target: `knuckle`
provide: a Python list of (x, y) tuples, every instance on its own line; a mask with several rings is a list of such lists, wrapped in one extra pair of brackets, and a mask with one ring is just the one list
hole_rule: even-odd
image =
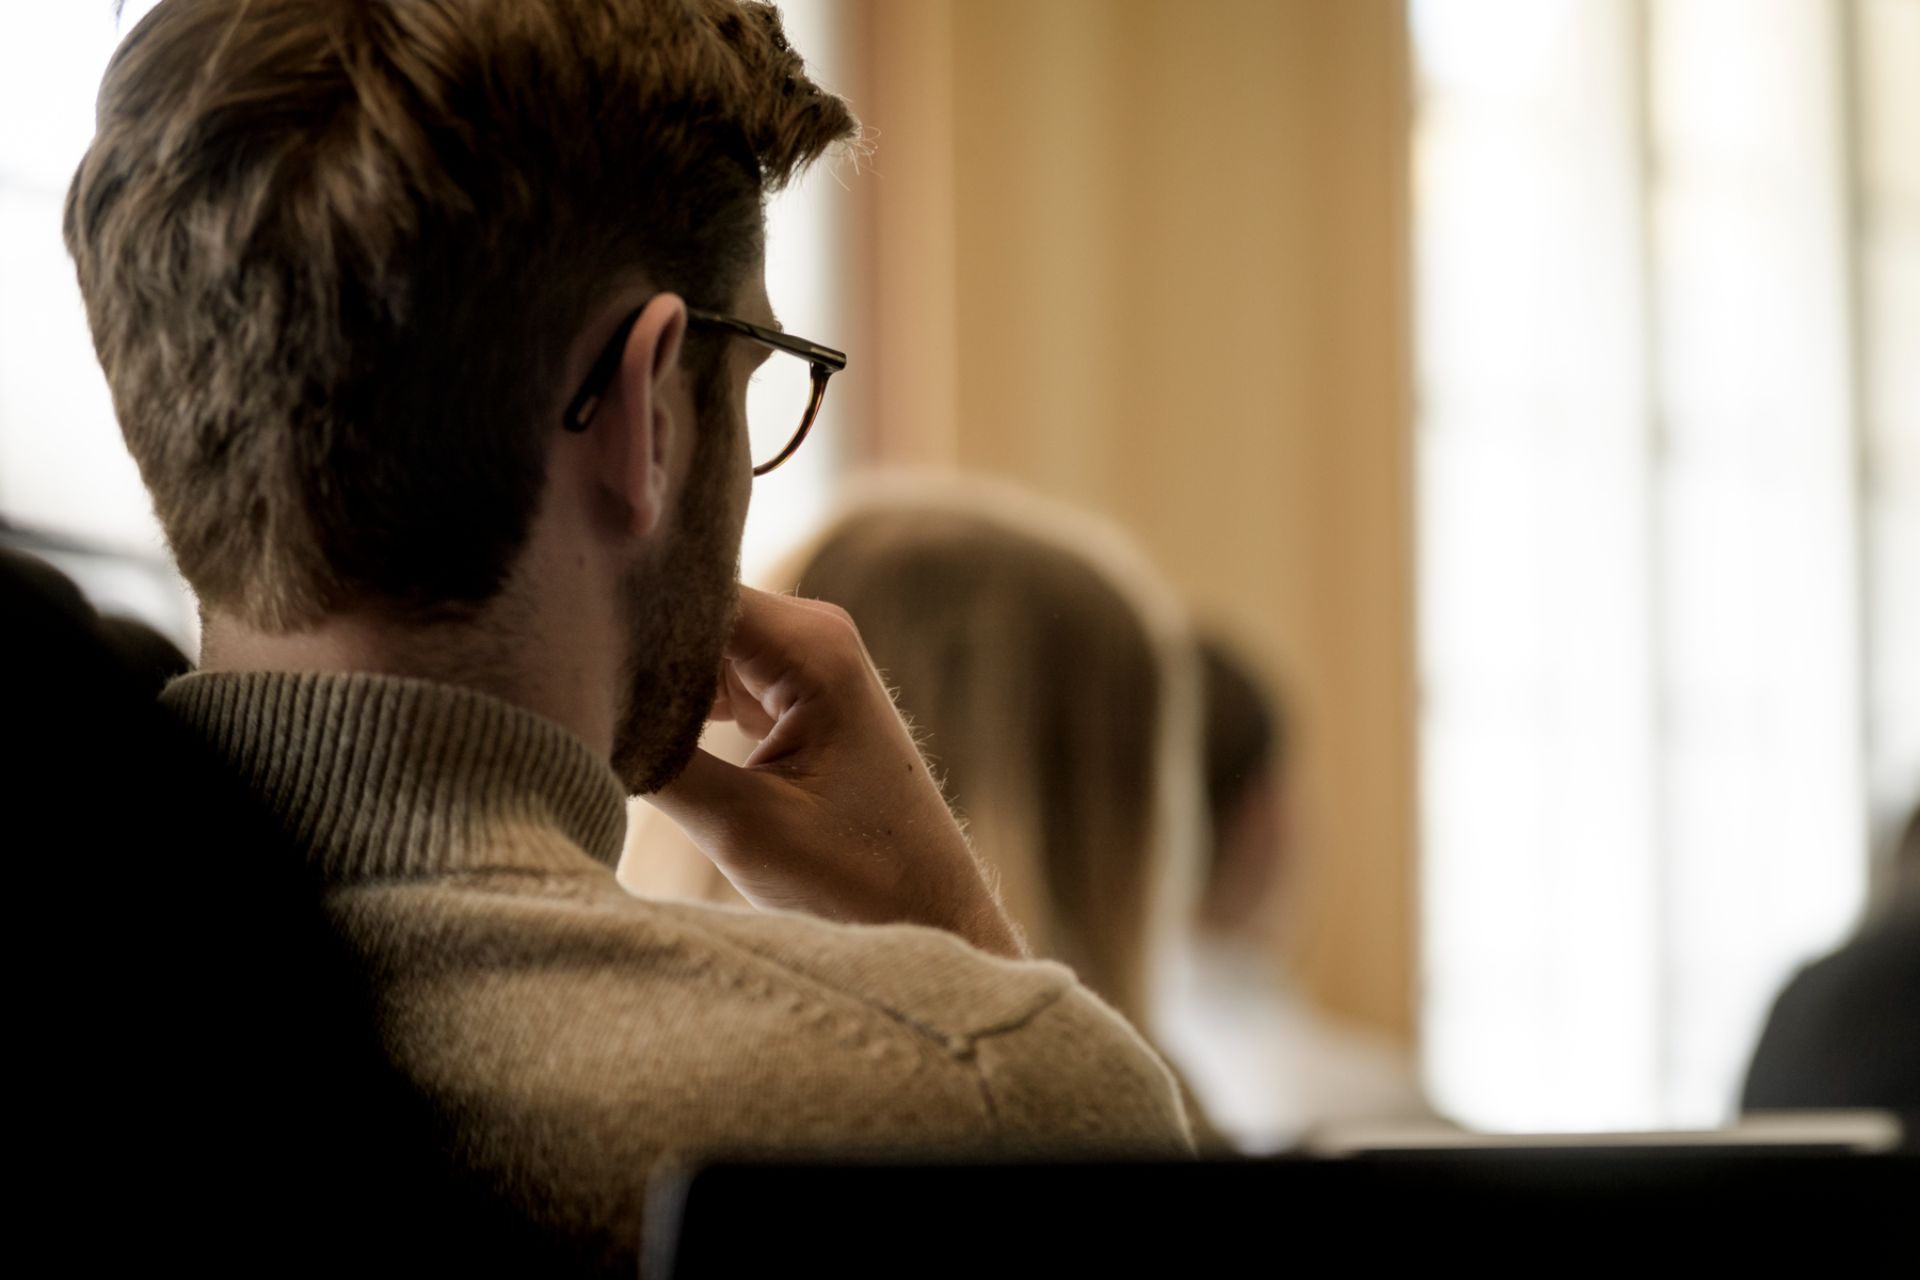
[(838, 630), (853, 633), (857, 638), (857, 626), (851, 614), (839, 605), (830, 602), (818, 602), (817, 615), (821, 618), (823, 625)]
[(864, 646), (857, 627), (850, 614), (837, 606), (824, 606), (818, 617), (815, 627), (821, 652), (832, 655), (835, 659), (856, 662), (864, 662)]

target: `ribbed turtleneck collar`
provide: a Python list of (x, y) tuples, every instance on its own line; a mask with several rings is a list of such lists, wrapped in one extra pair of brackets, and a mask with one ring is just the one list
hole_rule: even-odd
[(624, 791), (608, 765), (560, 725), (499, 699), (461, 687), (390, 676), (299, 673), (200, 673), (173, 681), (161, 702), (236, 770), (329, 880), (405, 876), (517, 866), (551, 870), (553, 841), (527, 838), (543, 829), (562, 835), (591, 857), (612, 867), (620, 856), (625, 820)]

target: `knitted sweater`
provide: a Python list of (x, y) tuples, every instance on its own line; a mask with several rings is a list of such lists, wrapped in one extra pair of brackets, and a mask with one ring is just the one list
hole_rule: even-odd
[(391, 1059), (453, 1127), (463, 1162), (537, 1224), (620, 1266), (635, 1255), (648, 1176), (663, 1159), (686, 1156), (856, 1152), (1023, 1154), (1101, 1149), (1167, 1155), (1188, 1150), (1187, 1126), (1168, 1071), (1130, 1027), (1058, 965), (991, 958), (944, 932), (909, 926), (846, 926), (799, 915), (635, 899), (615, 882), (625, 820), (624, 791), (605, 761), (557, 724), (498, 699), (457, 687), (383, 676), (212, 673), (175, 680), (162, 702), (246, 780), (320, 876), (329, 917), (374, 980), (379, 1027)]

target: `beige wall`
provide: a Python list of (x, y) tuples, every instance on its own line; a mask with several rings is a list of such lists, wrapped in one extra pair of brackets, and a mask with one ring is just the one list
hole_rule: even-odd
[(859, 356), (845, 379), (872, 458), (984, 468), (1100, 510), (1132, 527), (1205, 618), (1220, 622), (1291, 686), (1301, 735), (1300, 820), (1307, 861), (1287, 950), (1326, 1005), (1405, 1037), (1412, 1032), (1413, 712), (1406, 312), (1407, 78), (1403, 5), (1389, 0), (850, 0), (851, 98), (875, 133), (872, 163), (853, 183), (860, 216), (848, 230)]

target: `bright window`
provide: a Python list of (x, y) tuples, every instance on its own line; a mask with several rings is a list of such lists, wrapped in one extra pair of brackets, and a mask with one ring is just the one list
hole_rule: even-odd
[[(103, 376), (95, 360), (74, 276), (60, 233), (65, 189), (92, 135), (94, 91), (119, 35), (111, 4), (16, 4), (0, 13), (0, 116), (10, 123), (0, 134), (0, 514), (8, 523), (7, 542), (28, 546), (55, 561), (104, 605), (144, 618), (187, 645), (196, 629), (190, 602), (173, 569), (139, 475), (120, 438)], [(130, 26), (153, 4), (128, 3), (124, 22)]]
[(1920, 570), (1914, 496), (1920, 409), (1909, 353), (1920, 335), (1915, 170), (1920, 7), (1911, 0), (1413, 0), (1418, 80), (1416, 203), (1425, 1058), (1435, 1100), (1467, 1122), (1498, 1128), (1600, 1128), (1712, 1123), (1726, 1118), (1768, 999), (1795, 964), (1837, 941), (1855, 919), (1868, 886), (1870, 831), (1920, 792), (1913, 663)]
[[(851, 218), (851, 161), (831, 155), (791, 188), (774, 196), (768, 207), (767, 288), (783, 328), (834, 348), (846, 349), (851, 343), (842, 279), (845, 268), (837, 230)], [(742, 550), (743, 575), (751, 582), (775, 570), (779, 559), (826, 516), (833, 499), (834, 484), (850, 451), (850, 405), (862, 352), (849, 351), (851, 374), (841, 374), (831, 384), (820, 421), (802, 449), (777, 471), (756, 482)], [(807, 57), (809, 74), (828, 89), (845, 84), (844, 24), (838, 0), (787, 0), (780, 6), (789, 39)]]

